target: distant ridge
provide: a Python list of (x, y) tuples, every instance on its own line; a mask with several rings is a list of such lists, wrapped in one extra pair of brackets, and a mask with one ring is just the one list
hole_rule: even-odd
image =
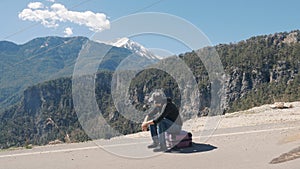
[[(4, 41), (0, 41), (0, 55), (1, 59), (0, 64), (1, 68), (0, 85), (1, 85), (0, 92), (0, 111), (12, 105), (20, 100), (21, 93), (29, 86), (58, 78), (72, 76), (75, 62), (84, 44), (93, 42), (99, 49), (110, 44), (98, 43), (92, 41), (85, 37), (72, 37), (66, 38), (60, 37), (51, 36), (47, 37), (43, 37), (34, 39), (24, 44), (18, 45), (12, 42)], [(113, 45), (111, 49), (107, 54), (99, 67), (100, 69), (111, 70), (111, 71), (115, 70), (119, 63), (130, 54), (135, 53), (137, 56), (144, 57), (151, 60), (160, 60), (156, 56), (152, 54), (144, 47), (128, 39), (123, 39), (123, 45), (120, 41), (118, 45)]]

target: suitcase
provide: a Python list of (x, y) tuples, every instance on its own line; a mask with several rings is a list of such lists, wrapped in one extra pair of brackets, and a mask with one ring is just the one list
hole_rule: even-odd
[(189, 132), (183, 130), (178, 134), (168, 133), (167, 131), (166, 136), (166, 144), (168, 148), (175, 148), (181, 149), (179, 148), (191, 147), (192, 145), (192, 134)]

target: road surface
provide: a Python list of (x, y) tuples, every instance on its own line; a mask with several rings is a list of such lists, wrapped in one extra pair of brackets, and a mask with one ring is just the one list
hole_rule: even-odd
[(199, 142), (199, 133), (193, 133), (194, 139), (194, 147), (180, 151), (182, 152), (162, 153), (153, 153), (145, 147), (150, 143), (149, 137), (140, 138), (134, 141), (125, 137), (114, 139), (107, 141), (100, 140), (91, 142), (34, 147), (33, 149), (25, 149), (0, 152), (0, 169), (98, 169), (139, 169), (143, 168), (152, 169), (165, 169), (169, 168), (184, 169), (190, 168), (191, 169), (299, 169), (300, 165), (300, 158), (282, 163), (276, 164), (270, 164), (271, 160), (300, 146), (300, 121), (293, 122), (251, 126), (219, 129), (204, 143)]

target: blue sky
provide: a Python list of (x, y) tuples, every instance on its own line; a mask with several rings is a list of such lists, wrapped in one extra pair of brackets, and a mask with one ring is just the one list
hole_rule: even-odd
[[(30, 2), (40, 2), (49, 7), (55, 3), (63, 4), (68, 10), (81, 12), (88, 11), (95, 13), (104, 13), (109, 21), (113, 21), (121, 17), (138, 12), (160, 12), (167, 13), (178, 16), (187, 20), (202, 30), (214, 45), (221, 43), (237, 42), (253, 36), (278, 32), (300, 29), (300, 1), (296, 0), (237, 0), (180, 0), (55, 0), (55, 2), (50, 2), (50, 0), (0, 0), (2, 26), (0, 36), (0, 40), (7, 40), (20, 44), (37, 37), (50, 36), (65, 36), (64, 32), (66, 28), (72, 28), (72, 36), (82, 36), (91, 37), (94, 33), (86, 26), (68, 22), (59, 23), (59, 26), (54, 28), (48, 28), (37, 22), (33, 22), (26, 20), (21, 20), (18, 16), (27, 6)], [(179, 53), (187, 49), (179, 47), (177, 43), (172, 44), (169, 40), (162, 40), (157, 37), (144, 36), (146, 37), (138, 37), (134, 39), (147, 47), (156, 48), (166, 48), (174, 53)]]

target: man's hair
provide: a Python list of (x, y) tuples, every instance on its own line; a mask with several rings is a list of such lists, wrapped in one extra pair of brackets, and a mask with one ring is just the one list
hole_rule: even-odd
[(149, 102), (160, 103), (164, 102), (165, 101), (165, 97), (163, 93), (160, 91), (155, 91), (155, 93), (154, 91), (149, 99)]

